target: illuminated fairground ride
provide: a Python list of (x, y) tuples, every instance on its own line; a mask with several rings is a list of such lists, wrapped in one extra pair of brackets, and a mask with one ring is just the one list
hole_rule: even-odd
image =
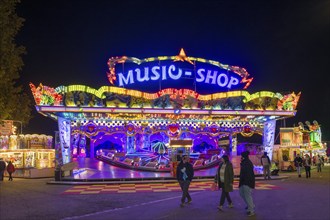
[[(37, 87), (31, 83), (30, 85), (36, 104), (36, 109), (40, 114), (58, 121), (59, 131), (55, 141), (57, 164), (65, 164), (71, 162), (74, 157), (87, 157), (96, 158), (115, 165), (132, 169), (158, 171), (170, 171), (170, 161), (176, 161), (178, 153), (189, 154), (195, 169), (207, 168), (216, 164), (223, 153), (237, 155), (237, 134), (249, 137), (256, 133), (263, 136), (263, 150), (267, 151), (271, 157), (274, 141), (276, 120), (294, 116), (300, 93), (281, 94), (268, 91), (262, 91), (251, 94), (245, 90), (253, 80), (244, 68), (221, 64), (220, 62), (186, 56), (182, 48), (178, 56), (164, 56), (140, 60), (132, 57), (120, 57), (110, 58), (108, 63), (109, 67), (108, 79), (112, 86), (104, 86), (98, 89), (82, 85), (59, 86), (55, 89), (41, 84)], [(139, 90), (133, 89), (139, 86)]]

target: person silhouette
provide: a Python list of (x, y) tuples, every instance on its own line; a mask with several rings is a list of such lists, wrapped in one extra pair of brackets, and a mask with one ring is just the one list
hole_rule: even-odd
[(264, 179), (271, 179), (270, 174), (270, 167), (271, 163), (269, 158), (266, 151), (265, 153), (264, 151), (264, 155), (261, 158), (261, 163), (263, 167), (263, 171)]
[(301, 168), (303, 163), (303, 159), (301, 158), (299, 154), (297, 154), (295, 160), (294, 158), (294, 163), (298, 173), (298, 177), (301, 177)]
[(225, 199), (227, 199), (228, 205), (229, 208), (233, 208), (233, 205), (232, 200), (228, 192), (232, 192), (233, 190), (234, 175), (233, 166), (231, 162), (230, 163), (229, 158), (227, 155), (223, 155), (215, 176), (214, 181), (218, 186), (219, 190), (221, 187), (222, 191), (218, 208), (221, 211), (223, 211), (223, 205), (225, 201)]
[(1, 158), (0, 159), (0, 181), (3, 181), (4, 176), (4, 172), (6, 169), (6, 165), (5, 161)]
[(12, 175), (15, 171), (15, 167), (13, 163), (10, 161), (9, 162), (7, 166), (7, 171), (9, 175), (9, 179), (7, 180), (12, 181), (13, 181)]
[(241, 165), (239, 181), (239, 193), (242, 198), (246, 204), (247, 206), (247, 215), (250, 216), (254, 216), (255, 214), (254, 207), (255, 209), (255, 207), (252, 196), (252, 191), (255, 187), (255, 181), (254, 168), (253, 164), (249, 158), (248, 156), (250, 151), (246, 151), (241, 154)]
[(192, 164), (189, 161), (189, 157), (186, 155), (185, 154), (182, 158), (182, 160), (179, 164), (177, 168), (177, 179), (181, 188), (182, 192), (181, 202), (180, 207), (184, 207), (185, 201), (187, 198), (187, 202), (189, 205), (192, 201), (192, 199), (189, 193), (189, 187), (191, 182), (194, 175), (194, 172)]

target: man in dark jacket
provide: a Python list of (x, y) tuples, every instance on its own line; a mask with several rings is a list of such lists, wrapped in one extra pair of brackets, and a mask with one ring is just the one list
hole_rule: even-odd
[(255, 207), (253, 201), (252, 194), (251, 196), (252, 191), (255, 187), (255, 181), (254, 168), (253, 164), (249, 159), (248, 154), (249, 156), (249, 151), (246, 151), (241, 154), (241, 167), (240, 172), (239, 187), (239, 191), (240, 195), (243, 199), (247, 205), (247, 211), (248, 216), (251, 216), (255, 215), (254, 208)]
[(189, 159), (187, 155), (182, 156), (182, 160), (179, 164), (177, 168), (177, 179), (179, 183), (182, 190), (182, 195), (181, 202), (180, 206), (183, 207), (186, 199), (187, 197), (187, 201), (188, 205), (192, 200), (190, 195), (188, 191), (189, 189), (190, 182), (191, 182), (194, 175), (194, 172), (193, 167), (190, 162), (189, 164)]
[(294, 160), (294, 163), (296, 167), (298, 173), (298, 177), (301, 177), (301, 168), (303, 164), (303, 159), (299, 156), (301, 155), (297, 154)]

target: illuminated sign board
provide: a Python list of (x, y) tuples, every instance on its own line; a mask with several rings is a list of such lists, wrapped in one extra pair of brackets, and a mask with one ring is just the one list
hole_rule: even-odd
[(213, 92), (246, 89), (254, 78), (248, 78), (249, 74), (245, 69), (240, 67), (221, 64), (220, 62), (192, 57), (187, 57), (183, 49), (181, 49), (180, 54), (176, 56), (168, 56), (140, 59), (132, 57), (116, 57), (110, 58), (108, 63), (109, 67), (108, 79), (111, 84), (130, 89), (135, 89), (139, 86), (139, 90), (149, 91), (158, 91), (167, 88), (186, 88), (203, 93), (203, 90), (208, 93)]
[(13, 132), (13, 121), (11, 120), (1, 120), (0, 123), (0, 135), (11, 135)]

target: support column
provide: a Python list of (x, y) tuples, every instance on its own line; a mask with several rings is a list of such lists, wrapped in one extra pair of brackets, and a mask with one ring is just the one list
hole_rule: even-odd
[(94, 152), (94, 146), (95, 140), (90, 138), (90, 159), (94, 159), (94, 155), (95, 157)]
[(263, 137), (263, 145), (265, 149), (265, 152), (267, 152), (270, 159), (271, 160), (272, 160), (272, 156), (274, 144), (275, 136), (276, 121), (274, 120), (270, 120), (272, 121), (269, 121), (264, 124)]
[(59, 134), (60, 144), (62, 156), (62, 163), (65, 164), (71, 162), (72, 159), (71, 154), (70, 146), (71, 128), (71, 121), (60, 117), (58, 117)]
[(232, 131), (229, 136), (229, 144), (231, 152), (232, 157), (233, 156), (237, 156), (237, 135), (232, 133)]
[(55, 131), (54, 140), (55, 156), (55, 166), (56, 168), (62, 165), (60, 164), (63, 164), (62, 153), (60, 141), (59, 135), (59, 131)]
[(127, 153), (134, 153), (135, 151), (135, 136), (127, 136)]
[(143, 137), (143, 143), (142, 141), (143, 147), (143, 148), (147, 148), (149, 151), (151, 146), (150, 145), (150, 134), (148, 134), (144, 133), (142, 137)]

